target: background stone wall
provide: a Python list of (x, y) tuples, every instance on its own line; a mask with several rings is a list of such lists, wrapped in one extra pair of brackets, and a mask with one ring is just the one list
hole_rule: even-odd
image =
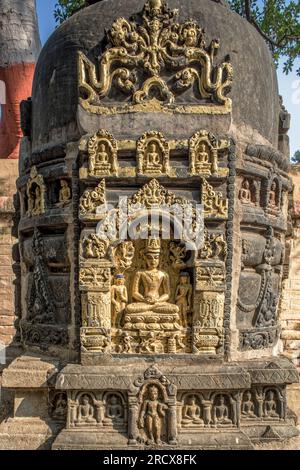
[[(292, 165), (290, 173), (293, 182), (294, 188), (290, 204), (291, 226), (290, 240), (288, 248), (289, 252), (289, 271), (288, 276), (284, 281), (280, 316), (281, 317), (282, 335), (281, 333), (283, 354), (290, 358), (298, 369), (300, 369), (300, 165)], [(298, 422), (300, 419), (300, 384), (294, 384), (288, 387), (288, 399), (290, 408), (298, 415)]]
[(16, 193), (16, 180), (18, 173), (18, 160), (1, 160), (0, 169), (0, 293), (0, 341), (6, 345), (10, 344), (15, 332), (14, 324), (15, 320), (15, 283), (14, 262), (13, 258), (14, 254), (14, 246), (17, 242), (16, 235), (13, 228), (14, 224), (15, 211), (14, 202), (14, 197)]

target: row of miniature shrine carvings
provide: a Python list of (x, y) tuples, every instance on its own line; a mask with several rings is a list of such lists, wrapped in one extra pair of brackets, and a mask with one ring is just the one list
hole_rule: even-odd
[[(170, 148), (181, 149), (187, 145), (189, 149), (189, 172), (190, 176), (199, 175), (208, 176), (212, 175), (219, 176), (219, 164), (218, 160), (219, 154), (229, 148), (230, 144), (230, 138), (218, 138), (213, 134), (205, 130), (200, 130), (191, 137), (188, 142), (182, 141), (167, 141), (162, 133), (157, 131), (152, 131), (146, 132), (133, 144), (136, 149), (136, 158), (137, 166), (135, 174), (155, 177), (162, 176), (172, 176), (172, 170), (170, 164)], [(87, 143), (88, 165), (88, 175), (92, 177), (121, 176), (119, 174), (120, 170), (118, 158), (118, 152), (121, 150), (127, 150), (128, 142), (117, 141), (112, 134), (102, 128), (98, 132), (89, 138)], [(222, 175), (225, 172), (221, 170)]]
[(129, 396), (127, 401), (125, 393), (117, 391), (97, 392), (67, 392), (51, 392), (50, 405), (50, 414), (53, 419), (67, 422), (67, 427), (88, 427), (97, 426), (112, 427), (116, 429), (121, 428), (127, 425), (129, 415), (132, 411), (132, 406), (139, 409), (134, 414), (138, 422), (138, 427), (144, 430), (147, 436), (151, 435), (151, 431), (148, 416), (157, 419), (156, 427), (162, 432), (171, 407), (176, 408), (176, 416), (177, 425), (182, 428), (207, 427), (217, 427), (238, 426), (241, 420), (264, 420), (279, 421), (285, 419), (285, 396), (281, 389), (273, 386), (265, 387), (258, 387), (250, 390), (231, 392), (224, 391), (210, 392), (184, 392), (179, 395), (179, 400), (172, 403), (164, 394), (160, 385), (152, 382), (144, 388), (136, 400)]
[(252, 177), (244, 177), (241, 182), (239, 193), (239, 199), (244, 206), (249, 207), (255, 207), (253, 208), (265, 207), (267, 211), (270, 215), (278, 213), (282, 208), (285, 202), (284, 198), (287, 193), (287, 188), (283, 188), (282, 180), (277, 175), (273, 175), (270, 179), (262, 181), (260, 179)]

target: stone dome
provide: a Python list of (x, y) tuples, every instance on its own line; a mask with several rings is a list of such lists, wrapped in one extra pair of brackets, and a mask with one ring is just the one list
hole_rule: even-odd
[[(140, 12), (145, 4), (144, 0), (105, 0), (80, 11), (60, 26), (52, 35), (42, 50), (36, 69), (32, 93), (33, 105), (32, 140), (34, 153), (54, 145), (63, 145), (73, 140), (77, 140), (81, 136), (77, 123), (78, 87), (78, 51), (83, 51), (94, 63), (105, 47), (105, 30), (110, 29), (114, 20), (119, 17), (127, 18), (133, 12)], [(169, 0), (169, 8), (178, 8), (182, 20), (193, 18), (205, 29), (207, 43), (216, 38), (221, 39), (217, 62), (223, 61), (226, 56), (230, 57), (234, 72), (232, 91), (229, 95), (232, 100), (232, 116), (227, 130), (233, 135), (237, 135), (248, 144), (255, 137), (256, 142), (277, 148), (278, 138), (278, 121), (279, 109), (277, 79), (271, 55), (265, 42), (252, 26), (236, 14), (232, 12), (224, 2), (215, 2), (211, 0), (187, 0), (183, 9), (181, 0)], [(203, 124), (199, 115), (198, 120), (199, 128)]]

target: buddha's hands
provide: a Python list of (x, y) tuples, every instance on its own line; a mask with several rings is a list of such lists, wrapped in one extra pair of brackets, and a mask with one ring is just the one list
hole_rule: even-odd
[(157, 303), (157, 299), (151, 296), (147, 296), (145, 299), (147, 303), (152, 304), (150, 305), (155, 305), (153, 304)]

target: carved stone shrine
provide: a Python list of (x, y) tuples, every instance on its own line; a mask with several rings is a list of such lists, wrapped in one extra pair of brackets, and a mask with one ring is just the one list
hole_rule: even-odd
[[(259, 442), (279, 441), (297, 435), (295, 419), (287, 404), (286, 386), (298, 381), (297, 370), (280, 352), (278, 345), (281, 286), (284, 279), (285, 241), (289, 189), (288, 158), (277, 143), (281, 109), (275, 72), (267, 46), (252, 26), (230, 10), (225, 3), (208, 0), (169, 1), (157, 0), (111, 0), (85, 8), (56, 30), (44, 48), (37, 65), (28, 121), (31, 134), (23, 139), (18, 186), (21, 208), (19, 224), (20, 278), (18, 331), (15, 341), (20, 347), (20, 355), (3, 371), (2, 386), (15, 394), (12, 415), (0, 425), (0, 448), (105, 449), (251, 449)], [(182, 213), (188, 213), (190, 224), (182, 224)]]

